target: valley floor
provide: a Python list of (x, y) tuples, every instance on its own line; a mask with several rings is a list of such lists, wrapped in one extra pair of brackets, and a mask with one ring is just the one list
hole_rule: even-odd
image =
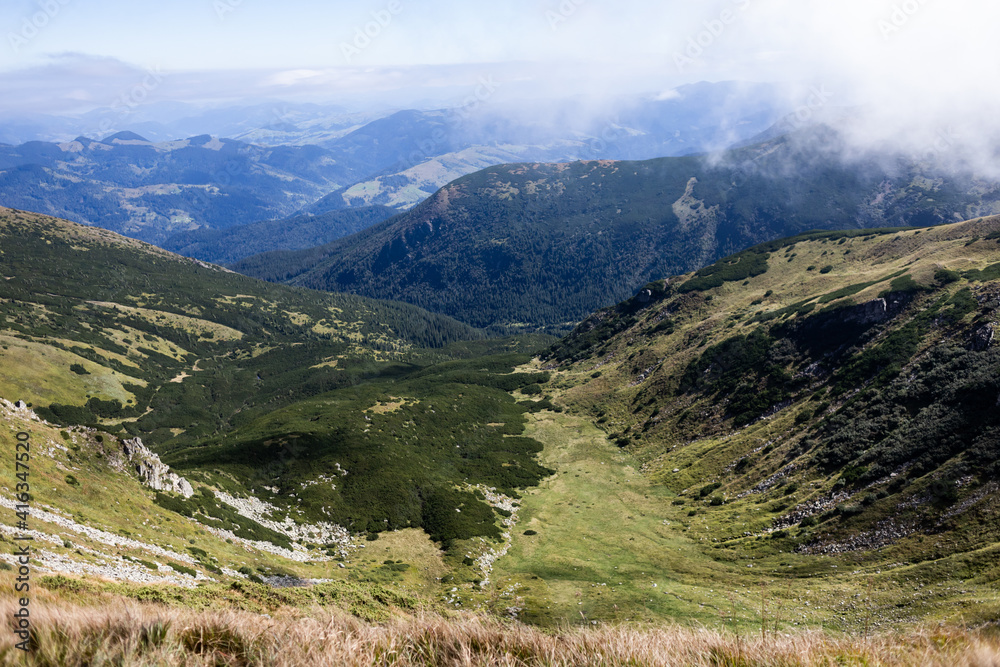
[[(752, 497), (716, 508), (699, 508), (693, 517), (690, 502), (677, 504), (677, 497), (639, 472), (640, 462), (608, 442), (606, 434), (586, 419), (565, 413), (542, 412), (531, 416), (526, 434), (546, 444), (541, 461), (558, 472), (525, 494), (509, 554), (496, 563), (493, 580), (509, 592), (507, 603), (519, 609), (518, 619), (543, 626), (590, 625), (601, 623), (681, 621), (729, 631), (759, 631), (762, 625), (783, 631), (812, 630), (853, 634), (907, 627), (923, 621), (978, 625), (994, 620), (1000, 602), (992, 585), (955, 578), (948, 574), (948, 561), (894, 566), (867, 552), (833, 555), (813, 555), (784, 551), (760, 533), (766, 512)], [(719, 540), (718, 535), (741, 534), (736, 528), (746, 521), (747, 537)]]

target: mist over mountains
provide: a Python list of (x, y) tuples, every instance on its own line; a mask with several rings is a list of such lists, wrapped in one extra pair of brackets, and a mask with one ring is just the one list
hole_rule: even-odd
[[(103, 128), (115, 110), (96, 110), (67, 127), (65, 118), (33, 136), (60, 135), (60, 142), (38, 141), (0, 147), (0, 189), (5, 205), (47, 213), (101, 226), (150, 241), (162, 242), (173, 233), (200, 228), (218, 229), (288, 216), (300, 210), (314, 214), (356, 206), (384, 205), (404, 211), (454, 179), (487, 166), (507, 162), (637, 158), (694, 153), (716, 149), (758, 133), (790, 111), (783, 92), (774, 86), (727, 83), (686, 86), (663, 99), (635, 98), (589, 110), (584, 100), (572, 99), (515, 110), (505, 106), (489, 107), (489, 87), (471, 107), (424, 111), (418, 110), (345, 114), (342, 109), (312, 105), (260, 105), (193, 113), (186, 105), (168, 105), (126, 115), (128, 128), (97, 141), (94, 135), (66, 137), (67, 129)], [(31, 121), (44, 127), (45, 117)]]

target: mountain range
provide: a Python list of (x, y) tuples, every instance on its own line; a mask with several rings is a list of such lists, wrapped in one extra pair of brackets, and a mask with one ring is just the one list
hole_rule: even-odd
[[(149, 116), (183, 117), (168, 128), (144, 120), (141, 111), (128, 117), (134, 124), (100, 140), (80, 135), (55, 142), (32, 141), (17, 145), (0, 145), (0, 204), (94, 224), (151, 242), (164, 243), (171, 235), (199, 229), (217, 229), (359, 206), (384, 205), (400, 211), (408, 209), (456, 178), (488, 166), (507, 162), (576, 160), (583, 158), (642, 158), (712, 150), (756, 135), (791, 110), (784, 91), (765, 84), (708, 83), (682, 87), (663, 99), (633, 98), (610, 107), (589, 108), (586, 100), (566, 100), (530, 107), (485, 104), (442, 110), (411, 110), (351, 115), (341, 109), (304, 105), (257, 105), (184, 116), (187, 108)], [(99, 112), (80, 127), (99, 128)]]
[(517, 164), (492, 167), (456, 180), (408, 212), (321, 247), (263, 254), (231, 264), (231, 268), (256, 277), (307, 287), (405, 301), (480, 326), (506, 331), (543, 328), (564, 332), (590, 312), (625, 298), (650, 280), (696, 269), (753, 244), (814, 229), (849, 229), (938, 224), (997, 212), (1000, 205), (1000, 184), (900, 156), (844, 157), (846, 142), (837, 130), (821, 124), (718, 154), (637, 161), (598, 160), (556, 164)]

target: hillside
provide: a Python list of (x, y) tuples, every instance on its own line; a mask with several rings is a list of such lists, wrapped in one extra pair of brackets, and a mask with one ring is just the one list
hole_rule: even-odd
[(60, 423), (104, 424), (108, 429), (140, 436), (153, 444), (175, 440), (188, 441), (218, 432), (297, 399), (352, 384), (392, 363), (447, 358), (447, 354), (428, 349), (481, 338), (481, 334), (458, 322), (408, 306), (267, 284), (98, 229), (9, 209), (0, 209), (0, 266), (6, 279), (0, 286), (3, 349), (0, 353), (0, 396), (29, 401)]
[[(0, 145), (0, 205), (47, 214), (102, 227), (160, 245), (171, 236), (193, 230), (217, 230), (301, 214), (319, 215), (337, 209), (383, 205), (399, 210), (408, 209), (454, 179), (487, 166), (508, 162), (554, 162), (588, 158), (644, 158), (709, 150), (756, 135), (792, 108), (773, 85), (728, 83), (685, 85), (668, 99), (629, 98), (579, 114), (586, 101), (565, 98), (526, 110), (521, 104), (500, 106), (480, 104), (450, 109), (347, 113), (342, 108), (294, 104), (269, 104), (204, 110), (182, 107), (132, 109), (124, 119), (118, 110), (96, 110), (79, 119), (39, 117), (5, 126), (14, 137), (50, 125), (59, 141), (29, 141), (16, 145)], [(91, 139), (97, 128), (129, 126), (100, 140)], [(280, 250), (289, 245), (280, 243), (255, 250)]]
[[(560, 470), (558, 481), (546, 482), (523, 503), (522, 521), (538, 535), (517, 537), (499, 573), (532, 588), (539, 599), (572, 599), (571, 591), (584, 589), (582, 611), (590, 618), (608, 618), (645, 596), (652, 581), (667, 589), (644, 604), (647, 613), (689, 613), (692, 602), (707, 613), (753, 613), (754, 600), (784, 618), (814, 619), (822, 608), (834, 613), (825, 622), (847, 629), (862, 623), (888, 624), (926, 616), (969, 620), (991, 618), (1000, 555), (998, 461), (1000, 351), (994, 344), (1000, 300), (1000, 217), (930, 228), (816, 233), (763, 244), (694, 273), (651, 283), (631, 299), (591, 316), (537, 364), (554, 375), (544, 389), (575, 416), (540, 416), (528, 431), (547, 444), (542, 463)], [(616, 591), (585, 591), (613, 579), (622, 579)], [(546, 567), (544, 587), (529, 576)]]
[[(329, 580), (339, 560), (333, 589), (299, 598), (273, 598), (263, 606), (311, 602), (320, 593), (327, 604), (346, 596), (383, 595), (383, 602), (358, 598), (358, 615), (383, 614), (390, 598), (403, 606), (415, 604), (410, 594), (386, 592), (377, 585), (405, 582), (434, 597), (446, 547), (469, 581), (482, 571), (462, 563), (474, 537), (499, 540), (511, 497), (549, 473), (534, 459), (542, 445), (523, 435), (526, 410), (508, 392), (546, 380), (547, 374), (512, 372), (552, 338), (485, 340), (480, 331), (411, 306), (264, 283), (95, 228), (10, 209), (0, 209), (0, 393), (9, 447), (18, 429), (29, 433), (34, 442), (34, 526), (53, 547), (39, 561), (45, 571), (80, 573), (139, 583), (245, 582), (274, 577)], [(246, 604), (263, 590), (237, 588), (222, 595), (230, 603)], [(380, 535), (382, 558), (369, 562), (363, 549)], [(11, 511), (0, 520), (0, 531), (13, 532), (17, 516)], [(108, 593), (143, 596), (140, 588), (110, 588)], [(406, 573), (415, 558), (427, 567)], [(3, 465), (13, 479), (13, 456)], [(183, 592), (162, 593), (173, 601)], [(382, 567), (390, 554), (395, 568)]]
[(595, 161), (566, 164), (526, 164), (492, 167), (453, 182), (408, 213), (317, 249), (260, 255), (232, 265), (235, 270), (268, 280), (409, 302), (478, 326), (505, 329), (568, 328), (594, 310), (625, 298), (651, 279), (692, 270), (757, 243), (810, 230), (937, 224), (994, 212), (998, 205), (998, 184), (944, 173), (911, 161), (886, 166), (887, 160), (846, 161), (839, 157), (840, 136), (822, 127), (794, 133), (711, 158), (687, 157), (634, 162)]
[(373, 175), (327, 195), (306, 210), (317, 213), (351, 206), (381, 204), (405, 211), (454, 180), (487, 167), (504, 163), (567, 162), (591, 159), (637, 160), (711, 152), (752, 138), (795, 109), (790, 92), (776, 85), (726, 81), (689, 84), (659, 96), (622, 96), (612, 102), (585, 97), (523, 103), (476, 102), (464, 108), (430, 111), (404, 111), (377, 121), (331, 144), (337, 150), (346, 149), (373, 168)]

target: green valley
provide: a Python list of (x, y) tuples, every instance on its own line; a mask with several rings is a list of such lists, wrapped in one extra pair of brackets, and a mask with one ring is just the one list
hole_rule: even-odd
[[(44, 594), (83, 605), (124, 598), (147, 604), (271, 613), (284, 607), (341, 609), (369, 622), (408, 617), (422, 610), (442, 614), (483, 613), (545, 627), (682, 620), (737, 633), (781, 633), (797, 627), (856, 634), (928, 621), (977, 625), (997, 614), (996, 450), (997, 350), (992, 343), (999, 303), (1000, 218), (986, 218), (935, 227), (814, 232), (764, 243), (692, 273), (649, 283), (630, 299), (592, 315), (561, 341), (540, 337), (496, 338), (416, 307), (263, 283), (95, 229), (14, 211), (4, 211), (4, 372), (0, 392), (33, 405), (3, 403), (7, 446), (19, 430), (32, 434), (40, 564)], [(15, 532), (13, 511), (0, 522), (5, 541)]]

